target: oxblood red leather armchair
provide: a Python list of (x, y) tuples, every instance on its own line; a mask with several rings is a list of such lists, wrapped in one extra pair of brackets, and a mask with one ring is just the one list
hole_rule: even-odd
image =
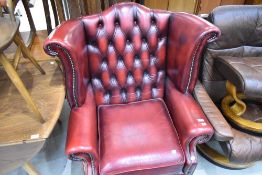
[(87, 174), (155, 174), (192, 174), (197, 164), (196, 149), (196, 144), (206, 142), (213, 134), (213, 130), (198, 104), (191, 95), (197, 79), (199, 64), (199, 58), (206, 43), (214, 40), (219, 34), (219, 30), (211, 24), (195, 16), (184, 13), (173, 13), (165, 11), (151, 10), (143, 6), (133, 3), (124, 3), (116, 5), (97, 15), (83, 17), (62, 23), (49, 37), (46, 41), (44, 47), (47, 53), (60, 58), (64, 66), (65, 80), (67, 91), (67, 100), (72, 108), (69, 121), (66, 152), (72, 160), (83, 160)]

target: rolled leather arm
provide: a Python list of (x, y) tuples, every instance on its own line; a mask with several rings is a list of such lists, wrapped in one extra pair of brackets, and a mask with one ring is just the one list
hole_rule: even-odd
[(184, 169), (184, 174), (192, 174), (197, 164), (196, 144), (206, 143), (212, 136), (214, 132), (212, 127), (208, 120), (202, 111), (201, 107), (197, 103), (191, 95), (187, 93), (186, 94), (182, 93), (178, 90), (176, 88), (170, 80), (168, 80), (167, 84), (166, 99), (166, 103), (174, 123), (175, 127), (177, 130), (181, 144), (185, 154), (186, 159), (186, 163)]
[(97, 123), (96, 106), (92, 89), (90, 84), (87, 91), (86, 99), (85, 103), (81, 107), (72, 109), (69, 120), (68, 127), (66, 147), (66, 153), (70, 159), (75, 160), (79, 160), (83, 161), (85, 173), (91, 175), (97, 174), (98, 160), (97, 135), (98, 135), (97, 128)]
[(48, 37), (45, 41), (44, 45), (44, 49), (46, 53), (52, 56), (58, 56), (62, 63), (64, 69), (66, 85), (67, 89), (67, 99), (71, 107), (76, 107), (80, 106), (85, 102), (86, 86), (88, 79), (88, 64), (87, 53), (85, 32), (84, 25), (80, 18), (76, 18), (78, 19), (71, 20), (64, 22), (55, 29)]
[(209, 96), (202, 84), (198, 81), (194, 89), (193, 94), (196, 100), (197, 100), (208, 119), (212, 125), (215, 131), (214, 136), (215, 139), (219, 141), (228, 141), (232, 139), (233, 139), (233, 133), (231, 127), (227, 122), (219, 110), (213, 102), (211, 98)]

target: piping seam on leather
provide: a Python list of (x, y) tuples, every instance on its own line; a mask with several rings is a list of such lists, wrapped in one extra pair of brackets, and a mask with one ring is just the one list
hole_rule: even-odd
[(186, 92), (188, 92), (188, 89), (192, 78), (192, 74), (195, 60), (196, 56), (196, 55), (201, 44), (204, 38), (209, 36), (210, 35), (215, 35), (213, 36), (206, 41), (210, 42), (214, 40), (215, 38), (216, 40), (217, 35), (214, 33), (209, 33), (205, 34), (201, 39), (200, 37), (200, 41), (199, 41), (197, 46), (195, 50), (194, 49), (194, 53), (192, 59), (190, 70), (188, 82), (186, 89)]
[(77, 99), (76, 94), (76, 80), (75, 69), (74, 64), (70, 55), (66, 49), (61, 46), (57, 44), (51, 44), (47, 46), (47, 48), (49, 52), (52, 56), (58, 56), (58, 53), (52, 50), (51, 51), (51, 47), (50, 49), (51, 45), (53, 45), (57, 47), (63, 51), (65, 53), (66, 53), (68, 59), (72, 69), (72, 86), (73, 98), (75, 105), (75, 107), (78, 107)]

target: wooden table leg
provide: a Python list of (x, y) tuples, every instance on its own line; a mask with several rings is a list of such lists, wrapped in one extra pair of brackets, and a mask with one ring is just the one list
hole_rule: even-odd
[(45, 74), (45, 72), (37, 62), (35, 58), (32, 55), (29, 50), (25, 45), (22, 40), (19, 36), (20, 35), (16, 35), (14, 38), (14, 41), (18, 47), (20, 47), (22, 52), (34, 65), (42, 74)]
[(27, 103), (34, 113), (36, 117), (36, 118), (40, 123), (44, 123), (45, 122), (40, 113), (36, 105), (33, 101), (31, 97), (24, 84), (17, 73), (14, 68), (9, 62), (3, 53), (0, 53), (0, 62), (3, 66), (9, 77), (20, 93)]
[(28, 162), (24, 164), (23, 169), (30, 175), (39, 175), (39, 174), (32, 164)]

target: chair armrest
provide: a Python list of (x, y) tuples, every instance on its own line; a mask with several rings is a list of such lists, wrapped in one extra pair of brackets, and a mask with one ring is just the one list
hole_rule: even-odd
[(214, 136), (215, 139), (219, 141), (228, 141), (232, 139), (233, 139), (233, 133), (231, 127), (227, 122), (224, 117), (216, 106), (213, 102), (211, 98), (209, 96), (202, 84), (198, 81), (194, 89), (194, 91), (193, 93), (196, 100), (197, 100), (208, 119), (212, 125), (215, 131)]
[(94, 96), (92, 90), (91, 85), (89, 85), (87, 92), (86, 99), (85, 103), (81, 107), (72, 109), (71, 112), (68, 125), (67, 139), (66, 146), (65, 150), (70, 159), (75, 160), (82, 160), (85, 166), (90, 166), (90, 168), (83, 168), (91, 172), (85, 174), (94, 174), (98, 167), (98, 150), (97, 146), (98, 138), (96, 107)]
[(217, 27), (203, 19), (197, 16), (185, 13), (175, 13), (170, 16), (170, 20), (168, 37), (167, 60), (167, 73), (169, 78), (175, 85), (177, 89), (184, 93), (187, 92), (191, 93), (193, 90), (197, 80), (200, 62), (200, 58), (202, 55), (203, 48), (209, 43), (213, 41), (220, 35), (220, 31)]
[(167, 85), (166, 98), (166, 102), (174, 124), (177, 130), (181, 144), (185, 154), (186, 159), (186, 163), (184, 169), (184, 174), (191, 174), (194, 170), (197, 164), (196, 144), (206, 143), (212, 136), (214, 132), (212, 127), (208, 120), (202, 111), (201, 107), (197, 103), (191, 95), (192, 94), (186, 93), (187, 94), (182, 93), (178, 90), (176, 88), (170, 80), (168, 80)]
[(44, 49), (46, 53), (52, 56), (58, 56), (60, 59), (64, 68), (65, 78), (67, 96), (68, 101), (71, 107), (76, 107), (80, 106), (85, 102), (86, 86), (88, 79), (88, 66), (87, 51), (86, 44), (85, 31), (84, 26), (80, 18), (64, 22), (55, 29), (48, 37), (45, 41), (44, 45)]

